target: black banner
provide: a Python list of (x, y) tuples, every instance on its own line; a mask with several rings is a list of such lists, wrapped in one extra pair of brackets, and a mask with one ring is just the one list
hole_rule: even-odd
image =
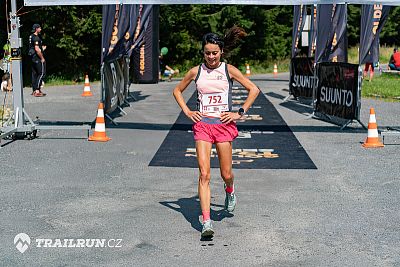
[(296, 57), (298, 53), (297, 52), (298, 44), (300, 37), (300, 35), (304, 27), (305, 21), (307, 14), (307, 10), (306, 6), (300, 5), (295, 5), (294, 8), (293, 22), (292, 43), (292, 58)]
[(328, 61), (328, 59), (330, 52), (331, 45), (330, 41), (330, 37), (332, 24), (332, 13), (333, 5), (329, 4), (324, 4), (320, 5), (317, 5), (317, 35), (315, 55), (315, 61), (318, 62)]
[(346, 62), (347, 60), (347, 5), (343, 4), (323, 4), (317, 6), (317, 38), (315, 56), (316, 62), (326, 62), (330, 61), (339, 62)]
[(125, 99), (129, 96), (130, 78), (129, 74), (130, 64), (130, 58), (131, 57), (127, 56), (123, 58), (122, 65), (123, 74), (124, 80), (124, 84), (123, 99)]
[(102, 57), (102, 62), (110, 62), (119, 58), (126, 54), (125, 48), (128, 41), (126, 33), (131, 19), (130, 14), (130, 5), (107, 5), (103, 6), (103, 17), (102, 26), (103, 38), (102, 42), (103, 46)]
[(315, 111), (328, 115), (335, 116), (340, 118), (352, 120), (353, 119), (358, 119), (358, 106), (358, 65), (338, 62), (324, 62), (317, 64), (316, 69), (318, 80), (318, 84), (315, 96)]
[(334, 14), (332, 22), (333, 36), (331, 49), (331, 53), (329, 57), (329, 61), (334, 62), (347, 62), (348, 60), (347, 49), (348, 45), (347, 30), (347, 4), (336, 4)]
[(126, 64), (124, 62), (124, 58), (119, 59), (104, 64), (102, 69), (103, 73), (102, 90), (104, 94), (104, 110), (106, 114), (113, 112), (119, 104), (123, 102), (125, 95), (125, 91), (124, 68), (126, 68)]
[(290, 94), (295, 97), (299, 97), (312, 98), (313, 96), (313, 89), (317, 84), (317, 79), (314, 75), (313, 58), (301, 57), (291, 58), (291, 71), (289, 87)]
[(315, 41), (316, 43), (316, 37), (317, 19), (317, 5), (312, 5), (314, 6), (311, 6), (312, 13), (311, 18), (310, 28), (309, 35), (309, 41), (308, 56), (311, 57), (314, 55), (316, 46)]
[[(137, 51), (139, 53), (138, 47), (141, 47), (145, 41), (145, 33), (148, 27), (150, 16), (153, 12), (153, 5), (107, 5), (103, 6), (102, 39), (102, 52), (101, 56), (102, 66), (102, 87), (103, 99), (105, 107), (105, 113), (112, 113), (117, 107), (123, 103), (128, 94), (130, 82), (129, 75), (130, 58), (132, 54)], [(153, 68), (158, 72), (158, 65), (154, 64)], [(158, 6), (154, 6), (157, 11), (158, 15)], [(155, 49), (158, 50), (158, 43)], [(150, 41), (150, 47), (153, 45)]]
[(102, 37), (102, 62), (109, 62), (124, 56), (126, 55), (131, 56), (132, 50), (143, 42), (144, 31), (146, 30), (148, 23), (148, 18), (152, 11), (152, 5), (120, 5), (107, 5), (103, 6)]
[(360, 38), (359, 59), (359, 63), (363, 64), (367, 62), (375, 63), (379, 61), (379, 35), (386, 21), (390, 11), (390, 6), (383, 6), (379, 4), (372, 5), (362, 5), (361, 20)]
[(132, 63), (133, 67), (133, 81), (136, 83), (157, 83), (158, 81), (159, 64), (158, 60), (159, 54), (159, 27), (158, 23), (159, 15), (159, 10), (158, 6), (153, 6), (152, 11), (148, 17), (148, 23), (146, 28), (143, 32), (143, 41), (140, 45), (135, 48), (133, 55)]

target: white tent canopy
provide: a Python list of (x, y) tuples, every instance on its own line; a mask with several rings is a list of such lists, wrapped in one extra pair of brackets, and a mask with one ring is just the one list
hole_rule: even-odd
[(98, 5), (121, 4), (194, 4), (209, 4), (232, 5), (238, 4), (239, 5), (289, 5), (312, 4), (345, 4), (343, 3), (352, 4), (378, 4), (396, 6), (400, 6), (400, 0), (394, 0), (373, 1), (369, 0), (350, 0), (346, 1), (332, 0), (266, 0), (197, 0), (193, 1), (183, 0), (25, 0), (24, 2), (26, 6), (48, 6), (71, 5)]

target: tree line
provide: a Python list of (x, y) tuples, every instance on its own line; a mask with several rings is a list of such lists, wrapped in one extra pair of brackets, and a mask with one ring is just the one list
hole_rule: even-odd
[[(168, 47), (167, 59), (170, 64), (184, 70), (201, 63), (201, 37), (208, 32), (213, 32), (223, 35), (227, 29), (235, 25), (241, 26), (248, 34), (239, 46), (232, 51), (228, 59), (231, 64), (242, 65), (247, 62), (264, 66), (273, 60), (289, 58), (291, 52), (293, 6), (260, 6), (238, 5), (161, 5), (159, 18), (160, 28), (159, 41), (160, 47)], [(79, 79), (84, 73), (88, 73), (92, 79), (100, 79), (100, 65), (102, 18), (102, 6), (63, 6), (41, 7), (23, 7), (23, 0), (17, 1), (22, 26), (20, 30), (23, 41), (23, 67), (25, 80), (30, 82), (30, 63), (27, 55), (28, 45), (28, 38), (31, 33), (31, 28), (34, 23), (41, 23), (44, 42), (47, 46), (46, 52), (48, 75), (70, 79)], [(400, 44), (400, 7), (393, 7), (381, 35), (381, 44), (393, 45)], [(356, 46), (359, 42), (361, 5), (348, 5), (348, 38), (349, 46)], [(0, 13), (0, 40), (3, 45), (6, 40), (6, 5), (7, 0), (2, 2)], [(10, 11), (10, 1), (7, 7)]]

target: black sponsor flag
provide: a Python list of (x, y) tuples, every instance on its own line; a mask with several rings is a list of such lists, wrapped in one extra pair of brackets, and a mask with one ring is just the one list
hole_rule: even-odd
[(123, 5), (115, 4), (117, 5), (107, 5), (103, 6), (102, 36), (102, 52), (101, 56), (102, 70), (102, 88), (103, 94), (102, 98), (104, 101), (106, 113), (110, 113), (115, 110), (118, 105), (122, 103), (127, 95), (129, 87), (129, 59), (137, 47), (144, 43), (144, 35), (149, 23), (149, 18), (153, 8), (153, 5), (135, 5), (131, 4)]
[(307, 15), (307, 10), (306, 6), (300, 5), (295, 5), (294, 8), (293, 22), (292, 43), (292, 58), (296, 57), (298, 53), (297, 52), (298, 44), (300, 37), (300, 35), (304, 27), (305, 21), (305, 19)]
[(362, 5), (361, 20), (360, 40), (359, 57), (359, 63), (363, 64), (367, 62), (371, 62), (375, 63), (379, 61), (379, 35), (386, 21), (390, 11), (390, 6), (384, 6), (380, 4), (375, 4), (373, 5)]
[(331, 38), (330, 38), (332, 23), (332, 13), (333, 5), (329, 4), (324, 4), (320, 5), (317, 5), (317, 36), (316, 41), (315, 62), (329, 61), (328, 60), (330, 52), (330, 42)]
[(347, 49), (348, 44), (347, 31), (347, 4), (335, 4), (335, 10), (332, 22), (333, 39), (332, 40), (331, 53), (329, 57), (329, 61), (334, 62), (348, 62)]
[(149, 22), (148, 18), (152, 10), (152, 5), (136, 5), (129, 4), (125, 5), (107, 5), (103, 6), (102, 39), (102, 62), (111, 61), (126, 55), (130, 56), (134, 48), (144, 40), (143, 36)]
[(124, 86), (124, 80), (123, 71), (120, 64), (119, 65), (119, 60), (115, 60), (109, 62), (102, 65), (102, 88), (104, 95), (103, 94), (104, 106), (104, 112), (107, 114), (113, 112), (116, 108), (121, 100), (123, 94)]
[(326, 62), (331, 61), (346, 62), (347, 60), (347, 5), (343, 4), (322, 4), (317, 6), (317, 35), (315, 56), (316, 62)]
[(102, 62), (109, 62), (125, 55), (125, 47), (128, 40), (125, 39), (125, 35), (130, 19), (130, 5), (118, 5), (107, 5), (103, 6), (103, 10), (102, 33), (103, 31), (102, 40), (103, 47), (102, 56)]
[(134, 45), (133, 62), (133, 78), (134, 82), (139, 83), (158, 83), (159, 61), (159, 6), (154, 5), (151, 10), (147, 17), (147, 21), (146, 28), (142, 32), (141, 42)]
[(310, 25), (309, 38), (309, 42), (308, 57), (312, 57), (315, 51), (316, 32), (317, 20), (317, 5), (312, 5), (311, 8), (311, 18)]

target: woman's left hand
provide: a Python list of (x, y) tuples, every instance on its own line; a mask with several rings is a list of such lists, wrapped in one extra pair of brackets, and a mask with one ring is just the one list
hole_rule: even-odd
[(235, 121), (241, 118), (241, 114), (240, 116), (237, 112), (225, 112), (221, 114), (221, 122), (225, 123), (229, 123), (233, 121)]

